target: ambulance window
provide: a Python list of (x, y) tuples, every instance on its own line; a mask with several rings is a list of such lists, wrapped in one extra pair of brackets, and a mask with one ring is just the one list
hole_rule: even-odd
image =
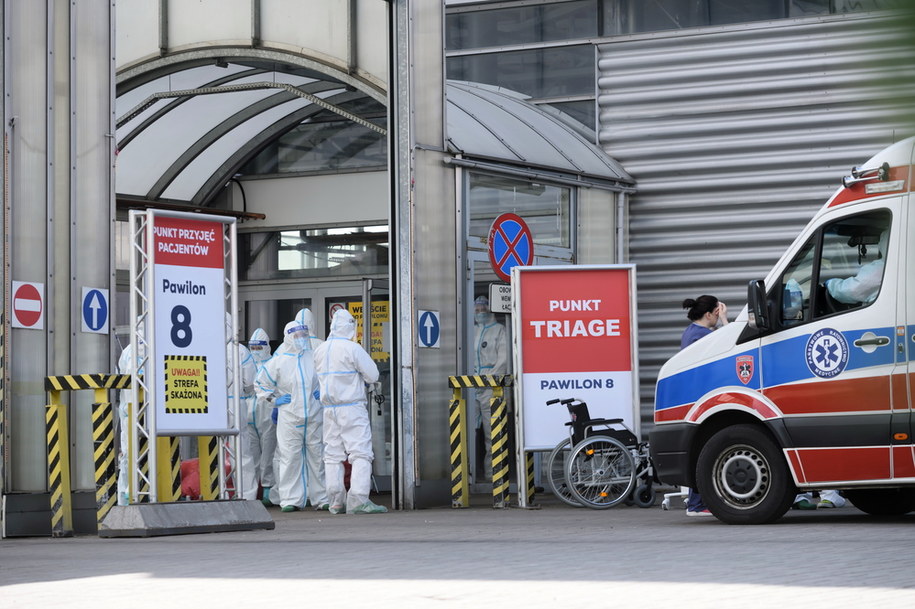
[(889, 211), (881, 210), (844, 218), (823, 228), (816, 310), (816, 318), (869, 305), (877, 299), (883, 280), (885, 260), (890, 235), (891, 215)]
[(783, 273), (779, 293), (774, 296), (779, 305), (781, 327), (789, 327), (810, 320), (811, 285), (813, 285), (815, 254), (816, 237), (813, 237), (806, 243)]

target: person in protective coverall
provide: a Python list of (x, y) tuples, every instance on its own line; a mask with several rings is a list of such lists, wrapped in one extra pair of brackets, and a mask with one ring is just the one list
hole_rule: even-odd
[[(315, 328), (313, 313), (307, 308), (301, 308), (296, 314), (294, 320), (307, 329), (310, 346), (313, 352), (323, 341), (314, 334)], [(279, 345), (274, 353), (275, 356), (286, 351), (285, 341), (283, 344)]]
[[(123, 506), (129, 504), (129, 486), (130, 474), (127, 461), (130, 431), (128, 416), (128, 405), (133, 402), (134, 393), (132, 389), (121, 389), (119, 396), (119, 402), (118, 406), (120, 437), (118, 459), (117, 504)], [(139, 350), (140, 356), (134, 359), (132, 346), (129, 342), (121, 353), (117, 366), (118, 374), (129, 375), (133, 373), (133, 368), (137, 366), (146, 352), (143, 326), (139, 325), (138, 330), (137, 342), (140, 346)], [(138, 373), (143, 375), (143, 368)]]
[[(496, 317), (491, 311), (488, 297), (480, 295), (474, 302), (474, 375), (501, 375), (508, 374), (508, 356), (507, 335), (504, 325), (496, 321)], [(493, 393), (492, 389), (476, 389), (476, 398), (479, 414), (478, 428), (482, 423), (486, 453), (484, 459), (485, 480), (492, 480), (492, 468), (491, 401)]]
[[(255, 400), (254, 385), (257, 367), (250, 351), (243, 345), (235, 342), (232, 332), (232, 316), (226, 311), (225, 318), (225, 330), (227, 345), (226, 363), (228, 379), (230, 380), (227, 397), (229, 402), (229, 412), (234, 413), (231, 407), (231, 402), (237, 385), (231, 373), (233, 345), (237, 350), (237, 357), (241, 383), (241, 389), (239, 393), (239, 416), (244, 419), (247, 415), (249, 404)], [(241, 436), (238, 440), (237, 448), (242, 465), (242, 479), (235, 478), (236, 488), (241, 488), (242, 498), (248, 500), (256, 499), (257, 488), (255, 484), (253, 492), (244, 484), (249, 475), (244, 471), (248, 460), (244, 436), (244, 424), (239, 424)]]
[[(263, 488), (262, 500), (265, 505), (272, 505), (270, 498), (270, 489), (276, 485), (273, 463), (276, 447), (276, 427), (272, 419), (273, 404), (255, 394), (246, 399), (247, 407), (247, 423), (243, 432), (243, 440), (245, 447), (243, 454), (243, 498), (248, 499), (256, 498), (258, 484)], [(261, 328), (257, 328), (252, 334), (248, 344), (248, 349), (259, 374), (271, 357), (268, 334)]]
[(304, 508), (307, 499), (317, 510), (328, 509), (328, 503), (325, 488), (321, 407), (316, 395), (317, 385), (314, 370), (313, 353), (310, 347), (307, 328), (294, 321), (286, 324), (284, 331), (284, 352), (275, 354), (258, 373), (255, 387), (258, 398), (269, 401), (279, 408), (276, 425), (278, 468), (277, 488), (282, 511), (289, 512)]
[[(388, 512), (384, 506), (377, 505), (369, 499), (373, 458), (372, 439), (367, 405), (366, 384), (378, 382), (379, 371), (371, 357), (354, 339), (356, 335), (356, 321), (347, 310), (338, 310), (333, 316), (328, 340), (315, 350), (315, 363), (322, 401), (324, 405), (324, 454), (331, 513), (369, 514)], [(349, 493), (344, 488), (344, 462), (348, 459), (352, 467)]]

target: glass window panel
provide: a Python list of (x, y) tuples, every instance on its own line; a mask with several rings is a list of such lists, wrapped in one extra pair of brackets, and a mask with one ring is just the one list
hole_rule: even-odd
[(604, 35), (616, 35), (650, 31), (660, 31), (708, 25), (708, 0), (655, 0), (649, 3), (642, 0), (604, 0)]
[(593, 47), (586, 45), (477, 55), (450, 58), (448, 64), (448, 78), (465, 80), (498, 86), (539, 98), (579, 95), (593, 95), (595, 72)]
[(789, 8), (789, 17), (798, 17), (822, 15), (828, 15), (830, 12), (830, 0), (791, 0)]
[(468, 233), (470, 237), (487, 239), (493, 221), (502, 213), (514, 213), (523, 218), (529, 227), (535, 244), (567, 248), (571, 248), (571, 192), (569, 188), (492, 175), (470, 172), (469, 177), (469, 202), (470, 216)]
[(542, 30), (540, 40), (545, 41), (568, 40), (598, 36), (598, 13), (597, 0), (587, 0), (545, 5), (541, 7), (542, 14), (541, 18)]
[(313, 229), (289, 230), (239, 234), (241, 260), (239, 275), (240, 280), (251, 280), (358, 275), (363, 276), (387, 273), (388, 263), (388, 227), (384, 225)]
[(573, 118), (592, 130), (595, 130), (596, 119), (595, 112), (595, 103), (592, 99), (585, 101), (581, 101), (557, 103), (549, 104), (552, 106)]
[(716, 25), (782, 18), (786, 16), (786, 8), (784, 0), (709, 0), (709, 15), (711, 24)]
[[(382, 134), (347, 120), (301, 123), (267, 146), (241, 169), (243, 175), (259, 175), (279, 173), (293, 173), (314, 171), (359, 169), (371, 167), (386, 167), (387, 146), (385, 138)], [(386, 125), (384, 118), (372, 121), (380, 125)]]

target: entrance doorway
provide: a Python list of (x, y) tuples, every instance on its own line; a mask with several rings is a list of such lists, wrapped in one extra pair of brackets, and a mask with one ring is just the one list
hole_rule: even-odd
[(393, 506), (399, 505), (400, 499), (395, 480), (395, 422), (392, 413), (391, 386), (391, 328), (389, 287), (387, 278), (366, 278), (361, 280), (287, 284), (271, 286), (243, 286), (239, 291), (243, 336), (240, 340), (246, 340), (257, 327), (263, 328), (270, 337), (273, 351), (282, 343), (283, 329), (302, 307), (312, 310), (316, 326), (311, 333), (324, 341), (330, 330), (330, 322), (334, 312), (341, 308), (349, 311), (357, 321), (357, 340), (371, 355), (379, 370), (379, 389), (372, 388), (368, 396), (374, 455), (373, 472), (373, 491), (392, 494)]

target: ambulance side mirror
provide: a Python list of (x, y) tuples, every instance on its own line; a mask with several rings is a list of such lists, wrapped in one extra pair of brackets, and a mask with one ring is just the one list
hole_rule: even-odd
[(765, 285), (763, 280), (754, 280), (749, 282), (748, 287), (748, 301), (749, 327), (759, 330), (768, 330), (770, 327), (770, 323), (768, 305), (766, 297)]

